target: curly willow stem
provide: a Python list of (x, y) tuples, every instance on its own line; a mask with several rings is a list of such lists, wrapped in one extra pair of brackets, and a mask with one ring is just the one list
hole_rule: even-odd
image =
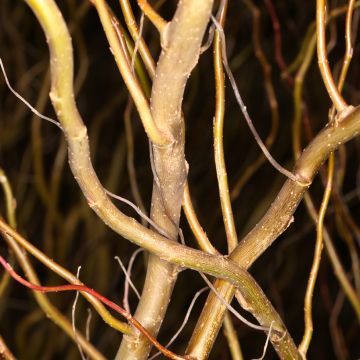
[(105, 297), (94, 290), (84, 285), (76, 285), (44, 286), (40, 286), (27, 281), (15, 272), (9, 263), (0, 255), (0, 262), (4, 268), (16, 281), (25, 286), (33, 290), (40, 292), (51, 292), (74, 291), (79, 291), (87, 293), (94, 297), (114, 310), (124, 317), (135, 327), (144, 334), (153, 345), (166, 356), (171, 359), (178, 360), (183, 360), (190, 359), (187, 357), (179, 356), (173, 353), (165, 348), (155, 339), (151, 335), (140, 323), (127, 312), (122, 308)]
[[(75, 342), (80, 344), (81, 346), (90, 358), (96, 360), (104, 360), (103, 355), (89, 342), (85, 338), (79, 331), (74, 332), (70, 323), (66, 317), (62, 315), (59, 309), (53, 305), (45, 294), (34, 292), (34, 297), (42, 311)], [(29, 280), (36, 285), (40, 285), (39, 278), (26, 254), (17, 243), (13, 237), (6, 233), (4, 233), (4, 238), (8, 244), (9, 248), (14, 254), (18, 262)], [(13, 196), (11, 187), (5, 174), (1, 169), (0, 172), (0, 180), (4, 190), (7, 206), (7, 217), (12, 227), (16, 227), (15, 205), (15, 200)], [(9, 275), (8, 272), (4, 273)]]
[(316, 281), (319, 270), (323, 246), (323, 225), (325, 216), (331, 193), (333, 181), (334, 169), (334, 155), (332, 152), (329, 157), (328, 166), (328, 177), (326, 186), (321, 205), (316, 229), (317, 233), (314, 257), (306, 291), (304, 308), (305, 328), (303, 338), (299, 347), (300, 352), (305, 356), (309, 347), (313, 331), (312, 306), (312, 299)]

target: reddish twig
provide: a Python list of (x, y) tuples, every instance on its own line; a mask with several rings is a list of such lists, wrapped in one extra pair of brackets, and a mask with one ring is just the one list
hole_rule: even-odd
[(279, 67), (287, 81), (292, 88), (294, 84), (294, 80), (288, 72), (287, 70), (287, 66), (284, 59), (282, 52), (282, 42), (281, 27), (274, 5), (271, 0), (264, 0), (266, 8), (269, 14), (271, 21), (274, 33), (275, 59)]
[(36, 291), (43, 292), (77, 291), (85, 292), (95, 297), (103, 303), (114, 310), (125, 318), (132, 325), (139, 331), (160, 351), (167, 357), (174, 360), (189, 360), (189, 357), (177, 355), (172, 352), (164, 347), (129, 313), (125, 310), (107, 298), (96, 291), (84, 285), (71, 285), (73, 284), (54, 286), (39, 286), (31, 283), (24, 279), (18, 274), (15, 271), (9, 263), (0, 255), (0, 262), (4, 268), (10, 275), (14, 279), (26, 287)]

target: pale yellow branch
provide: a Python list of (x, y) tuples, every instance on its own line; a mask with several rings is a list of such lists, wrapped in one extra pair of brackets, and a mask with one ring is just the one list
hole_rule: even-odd
[(170, 145), (173, 141), (171, 134), (160, 131), (154, 121), (151, 113), (148, 101), (140, 85), (133, 74), (123, 50), (120, 44), (118, 35), (113, 25), (112, 17), (104, 0), (94, 0), (94, 4), (98, 12), (99, 17), (103, 27), (119, 70), (126, 84), (133, 99), (148, 137), (155, 145), (162, 146)]
[[(221, 206), (224, 225), (226, 234), (229, 254), (236, 246), (238, 241), (230, 198), (223, 144), (223, 132), (225, 108), (225, 83), (223, 67), (221, 38), (218, 30), (216, 29), (214, 39), (214, 66), (216, 95), (216, 101), (214, 123), (213, 129), (214, 145), (214, 153), (216, 172)], [(219, 15), (218, 23), (223, 27), (224, 25), (227, 6), (227, 1), (226, 1)]]
[(305, 357), (310, 344), (313, 332), (312, 307), (312, 301), (314, 289), (320, 265), (322, 251), (323, 249), (323, 232), (324, 220), (332, 189), (334, 170), (334, 155), (332, 152), (329, 157), (328, 168), (328, 177), (326, 186), (318, 217), (316, 242), (313, 262), (310, 274), (306, 291), (304, 308), (305, 328), (303, 338), (299, 346), (299, 350), (303, 355)]
[(149, 3), (147, 0), (138, 0), (138, 4), (140, 8), (149, 19), (155, 27), (156, 27), (160, 34), (162, 34), (164, 30), (167, 23), (154, 9)]
[(317, 0), (316, 7), (316, 18), (317, 40), (318, 62), (324, 84), (331, 99), (338, 113), (342, 112), (349, 107), (348, 106), (338, 89), (334, 81), (328, 61), (327, 56), (326, 46), (325, 25), (325, 18), (326, 0)]

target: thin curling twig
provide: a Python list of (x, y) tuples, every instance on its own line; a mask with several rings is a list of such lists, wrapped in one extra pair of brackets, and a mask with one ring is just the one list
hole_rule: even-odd
[(274, 168), (282, 174), (293, 181), (300, 184), (304, 186), (308, 186), (309, 184), (306, 180), (299, 177), (295, 175), (288, 170), (282, 167), (272, 156), (261, 139), (256, 129), (253, 124), (246, 107), (242, 99), (237, 87), (234, 77), (228, 64), (226, 52), (226, 44), (225, 35), (222, 27), (215, 18), (213, 15), (211, 18), (216, 27), (219, 32), (222, 42), (222, 50), (224, 67), (228, 76), (235, 95), (237, 101), (240, 107), (247, 124), (253, 135), (257, 143), (263, 152), (266, 157)]
[[(350, 64), (353, 55), (352, 34), (352, 19), (353, 13), (355, 6), (355, 0), (350, 0), (347, 9), (346, 15), (345, 36), (345, 44), (346, 44), (344, 57), (337, 87), (340, 94), (341, 94), (346, 78)], [(334, 119), (336, 109), (335, 104), (333, 104), (330, 115), (330, 119)]]
[[(37, 248), (30, 243), (14, 230), (9, 226), (0, 218), (0, 231), (6, 236), (8, 236), (27, 251), (41, 262), (51, 270), (69, 282), (78, 285), (82, 285), (78, 278), (70, 272), (52, 260), (43, 253)], [(128, 324), (120, 321), (115, 318), (105, 309), (101, 303), (94, 298), (89, 295), (90, 294), (85, 293), (85, 296), (89, 302), (93, 305), (96, 310), (105, 322), (115, 329), (123, 333), (128, 334), (132, 331)], [(33, 277), (30, 281), (34, 282)]]
[(275, 59), (279, 68), (282, 72), (281, 74), (282, 78), (285, 78), (290, 86), (293, 86), (294, 80), (290, 74), (289, 74), (287, 66), (283, 56), (282, 49), (282, 40), (281, 27), (279, 19), (274, 5), (272, 0), (264, 0), (265, 5), (270, 16), (274, 33), (274, 37)]
[[(243, 0), (245, 4), (249, 9), (252, 15), (253, 20), (252, 31), (252, 40), (254, 49), (254, 53), (262, 69), (264, 81), (264, 85), (271, 114), (271, 125), (270, 130), (265, 140), (265, 146), (270, 151), (273, 145), (277, 135), (279, 127), (279, 107), (272, 79), (272, 67), (265, 55), (261, 41), (261, 14), (259, 9), (251, 0)], [(262, 152), (257, 159), (247, 166), (235, 184), (231, 192), (231, 197), (233, 201), (238, 197), (241, 191), (251, 178), (259, 169), (267, 159)]]
[(129, 0), (119, 0), (125, 21), (132, 38), (134, 42), (138, 42), (138, 46), (140, 55), (151, 78), (153, 78), (155, 71), (155, 63), (144, 39), (140, 36), (139, 31)]
[(237, 332), (232, 321), (231, 314), (227, 313), (226, 314), (224, 320), (224, 324), (223, 328), (224, 336), (226, 337), (228, 345), (232, 360), (244, 360)]
[(39, 286), (31, 283), (24, 279), (16, 273), (9, 263), (0, 255), (0, 262), (4, 268), (16, 281), (30, 289), (41, 292), (51, 292), (74, 291), (78, 291), (85, 292), (96, 298), (103, 303), (114, 310), (129, 321), (133, 326), (146, 336), (151, 343), (160, 351), (166, 356), (171, 359), (176, 360), (188, 360), (189, 358), (185, 356), (180, 356), (173, 353), (169, 350), (164, 347), (155, 339), (151, 335), (142, 325), (125, 310), (96, 291), (84, 285), (70, 285), (48, 286)]
[[(76, 324), (76, 307), (79, 296), (79, 291), (76, 291), (76, 293), (74, 301), (72, 307), (71, 315), (72, 321), (72, 326), (75, 339), (80, 355), (82, 360), (86, 360), (83, 350), (80, 343), (79, 342), (77, 337)], [(81, 270), (81, 266), (79, 266), (77, 272), (77, 278), (79, 278), (80, 270)]]
[(186, 218), (193, 233), (200, 249), (206, 252), (213, 254), (217, 254), (218, 252), (209, 240), (199, 221), (192, 203), (188, 182), (185, 186), (182, 202), (182, 205)]
[[(14, 227), (16, 227), (15, 206), (15, 201), (13, 196), (11, 187), (8, 179), (4, 171), (0, 166), (0, 186), (4, 194), (6, 210), (6, 216), (9, 223)], [(7, 288), (8, 288), (10, 277), (8, 273), (4, 273), (0, 281), (0, 298), (4, 299), (3, 297)], [(13, 258), (9, 261), (12, 262)]]
[[(302, 122), (301, 121), (303, 116), (302, 95), (303, 83), (314, 53), (316, 44), (316, 34), (313, 34), (304, 45), (302, 52), (304, 53), (303, 61), (295, 77), (294, 98), (294, 109), (293, 132), (293, 150), (295, 159), (300, 157), (302, 148), (301, 139)], [(340, 259), (332, 242), (332, 241), (330, 236), (324, 225), (324, 239), (325, 247), (335, 274), (343, 290), (357, 315), (358, 319), (360, 319), (360, 302), (351, 284), (347, 278), (346, 273), (341, 263)], [(310, 216), (316, 225), (318, 222), (318, 212), (314, 205), (309, 193), (307, 193), (304, 198), (306, 206)], [(332, 12), (329, 17), (330, 20), (344, 13), (345, 9), (340, 9), (343, 11)]]
[(347, 12), (346, 17), (345, 40), (346, 45), (345, 56), (340, 76), (338, 84), (338, 89), (341, 93), (345, 81), (348, 70), (353, 54), (352, 27), (352, 23), (353, 13), (355, 6), (355, 0), (349, 0)]
[(315, 284), (319, 270), (323, 245), (323, 228), (324, 220), (332, 189), (334, 170), (334, 154), (331, 152), (328, 163), (328, 177), (326, 186), (318, 217), (316, 242), (314, 258), (309, 278), (305, 298), (304, 312), (305, 320), (305, 329), (302, 341), (299, 346), (299, 350), (305, 357), (309, 347), (313, 331), (312, 308), (312, 301)]
[[(86, 353), (94, 360), (104, 360), (102, 354), (97, 351), (91, 343), (87, 341), (81, 333), (73, 330), (67, 318), (53, 305), (45, 294), (33, 292), (35, 299), (43, 313), (50, 319), (78, 344), (80, 344)], [(20, 266), (23, 270), (27, 278), (33, 283), (40, 285), (39, 279), (33, 267), (26, 254), (12, 237), (5, 232), (4, 238)], [(5, 173), (0, 171), (0, 179), (7, 205), (7, 218), (12, 227), (16, 227), (15, 205), (15, 200), (13, 196), (12, 190)], [(8, 272), (4, 273), (10, 276)]]
[(141, 87), (131, 70), (131, 63), (127, 59), (126, 53), (121, 45), (119, 41), (119, 37), (113, 25), (113, 18), (107, 5), (104, 0), (94, 0), (94, 4), (98, 12), (99, 17), (103, 27), (119, 70), (126, 84), (133, 99), (148, 137), (155, 145), (162, 146), (167, 146), (172, 144), (173, 140), (170, 134), (165, 134), (158, 128), (153, 119), (150, 109), (148, 101)]
[(60, 130), (64, 130), (63, 129), (60, 123), (53, 119), (42, 114), (36, 109), (23, 97), (12, 87), (8, 79), (4, 66), (2, 59), (0, 57), (0, 65), (5, 81), (6, 84), (12, 93), (22, 102), (36, 115), (41, 118), (52, 123), (57, 126)]
[(323, 81), (329, 95), (335, 107), (340, 115), (344, 110), (348, 108), (348, 105), (343, 98), (335, 83), (328, 63), (326, 46), (325, 27), (326, 22), (325, 18), (326, 0), (317, 0), (316, 5), (316, 19), (317, 41), (318, 62)]

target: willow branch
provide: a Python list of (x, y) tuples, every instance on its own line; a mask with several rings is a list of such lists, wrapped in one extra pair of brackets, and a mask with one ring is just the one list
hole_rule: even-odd
[[(316, 44), (316, 38), (315, 35), (308, 39), (307, 49), (304, 53), (303, 61), (295, 77), (295, 85), (293, 93), (294, 108), (293, 131), (293, 149), (295, 160), (300, 157), (302, 148), (301, 139), (302, 128), (301, 127), (303, 114), (302, 107), (302, 92), (304, 79), (312, 60)], [(342, 265), (326, 227), (324, 227), (324, 242), (329, 259), (339, 283), (358, 317), (360, 319), (360, 301), (347, 277), (346, 273)], [(304, 198), (306, 206), (310, 216), (315, 224), (318, 224), (318, 213), (309, 194), (307, 192)], [(330, 18), (341, 14), (341, 12), (332, 12)]]
[[(225, 83), (222, 59), (222, 53), (221, 40), (218, 29), (217, 31), (216, 29), (214, 39), (214, 70), (215, 76), (216, 98), (214, 124), (213, 128), (214, 146), (214, 153), (216, 172), (221, 206), (229, 253), (236, 247), (238, 241), (233, 214), (229, 192), (229, 190), (224, 152), (223, 139), (223, 134), (225, 107)], [(225, 1), (224, 5), (220, 11), (218, 20), (220, 25), (223, 27), (224, 25), (227, 7), (227, 1)]]
[[(94, 360), (103, 360), (104, 358), (102, 354), (89, 342), (88, 342), (80, 332), (74, 332), (70, 323), (67, 318), (63, 316), (59, 310), (49, 301), (48, 297), (43, 294), (34, 292), (34, 297), (42, 311), (76, 343), (80, 343), (86, 353)], [(18, 262), (29, 280), (38, 285), (40, 285), (38, 277), (31, 263), (26, 255), (12, 237), (4, 233), (4, 237), (9, 247), (15, 256)], [(16, 227), (15, 204), (15, 200), (13, 196), (11, 187), (4, 172), (0, 168), (0, 181), (4, 191), (7, 207), (7, 217), (12, 227)]]
[(119, 0), (124, 17), (127, 26), (134, 42), (138, 42), (139, 52), (149, 74), (152, 79), (155, 74), (155, 64), (150, 52), (144, 40), (140, 35), (138, 29), (135, 18), (130, 5), (129, 0)]
[(325, 18), (326, 0), (317, 0), (316, 5), (316, 21), (317, 39), (317, 43), (318, 61), (320, 70), (325, 86), (330, 97), (335, 107), (339, 113), (343, 112), (348, 106), (338, 89), (334, 81), (328, 61), (327, 56), (326, 46), (325, 27)]
[(228, 312), (225, 316), (224, 321), (224, 326), (223, 328), (225, 337), (226, 337), (229, 348), (231, 354), (232, 360), (243, 360), (243, 357), (238, 336), (238, 335), (232, 321), (231, 316)]
[(162, 35), (167, 24), (167, 23), (154, 9), (149, 3), (147, 0), (138, 0), (138, 4), (140, 8), (153, 24), (157, 29), (161, 35)]
[[(151, 208), (151, 219), (167, 233), (172, 240), (177, 240), (182, 198), (187, 175), (184, 148), (184, 122), (181, 110), (184, 91), (188, 78), (198, 59), (202, 40), (209, 18), (212, 5), (212, 0), (197, 2), (187, 0), (179, 3), (173, 19), (166, 26), (166, 30), (162, 35), (162, 50), (153, 80), (150, 105), (155, 124), (165, 133), (170, 133), (175, 142), (170, 146), (161, 148), (154, 144), (150, 150), (153, 174), (154, 178)], [(168, 306), (177, 276), (178, 268), (154, 256), (150, 256), (142, 296), (135, 314), (136, 318), (156, 337)], [(117, 355), (117, 359), (131, 358), (140, 360), (147, 358), (150, 350), (150, 343), (139, 333), (139, 336), (125, 337)]]
[(87, 293), (96, 298), (100, 301), (108, 306), (127, 319), (131, 324), (144, 334), (153, 344), (160, 351), (166, 356), (171, 359), (178, 360), (186, 360), (187, 357), (178, 356), (167, 349), (154, 339), (140, 323), (127, 312), (125, 310), (96, 291), (84, 285), (70, 285), (48, 286), (40, 286), (27, 281), (14, 271), (10, 264), (0, 255), (0, 263), (9, 274), (18, 282), (28, 288), (41, 293), (52, 292), (75, 291), (80, 292)]
[(159, 146), (165, 146), (171, 144), (173, 141), (169, 133), (163, 133), (155, 123), (149, 107), (148, 101), (140, 85), (134, 77), (129, 63), (126, 58), (126, 55), (119, 41), (119, 37), (114, 27), (114, 26), (111, 14), (104, 0), (94, 0), (94, 4), (97, 10), (103, 27), (119, 70), (126, 84), (133, 99), (148, 137), (153, 143)]
[[(272, 147), (277, 135), (279, 126), (279, 110), (272, 79), (272, 68), (264, 53), (261, 43), (261, 22), (260, 11), (257, 6), (255, 6), (253, 2), (249, 0), (244, 0), (245, 5), (249, 8), (253, 18), (252, 37), (255, 55), (262, 68), (267, 98), (271, 114), (271, 129), (265, 141), (265, 146), (269, 151)], [(238, 197), (242, 189), (259, 168), (262, 166), (266, 159), (263, 153), (254, 161), (248, 165), (240, 177), (236, 182), (231, 192), (231, 197), (233, 201)]]
[(332, 152), (329, 157), (328, 172), (328, 178), (319, 213), (316, 231), (317, 233), (314, 257), (306, 291), (304, 308), (305, 328), (303, 338), (299, 347), (300, 352), (305, 356), (309, 347), (313, 332), (312, 305), (312, 299), (316, 281), (320, 266), (321, 257), (323, 246), (323, 234), (324, 220), (331, 193), (334, 173), (334, 155)]
[[(292, 216), (305, 193), (306, 187), (286, 181), (270, 208), (260, 221), (240, 243), (230, 257), (245, 268), (249, 268), (252, 264), (272, 243), (280, 234), (284, 232), (292, 221)], [(226, 309), (213, 294), (210, 294), (189, 344), (188, 353), (200, 359), (205, 358), (212, 347), (221, 324)], [(342, 126), (337, 129), (332, 127), (323, 130), (304, 151), (295, 166), (295, 173), (299, 173), (311, 183), (322, 163), (329, 155), (331, 151), (347, 141), (341, 134), (347, 127)], [(358, 309), (356, 295), (341, 270), (341, 263), (337, 262), (336, 273), (346, 287), (347, 293), (355, 309)], [(221, 280), (216, 280), (216, 288), (229, 303), (235, 293), (234, 287)], [(331, 12), (331, 19), (346, 12), (346, 8), (342, 7)], [(359, 134), (359, 128), (353, 123), (354, 127), (350, 130), (351, 138)], [(317, 44), (314, 36), (308, 39), (313, 45)], [(312, 54), (308, 52), (306, 61), (310, 62)], [(358, 108), (353, 112), (351, 116), (360, 113), (360, 109)], [(335, 259), (336, 253), (331, 250), (331, 254)], [(303, 49), (306, 54), (306, 43), (304, 43)], [(329, 244), (327, 239), (325, 235), (325, 244)], [(345, 116), (347, 122), (350, 117)], [(336, 144), (336, 139), (340, 140)]]

